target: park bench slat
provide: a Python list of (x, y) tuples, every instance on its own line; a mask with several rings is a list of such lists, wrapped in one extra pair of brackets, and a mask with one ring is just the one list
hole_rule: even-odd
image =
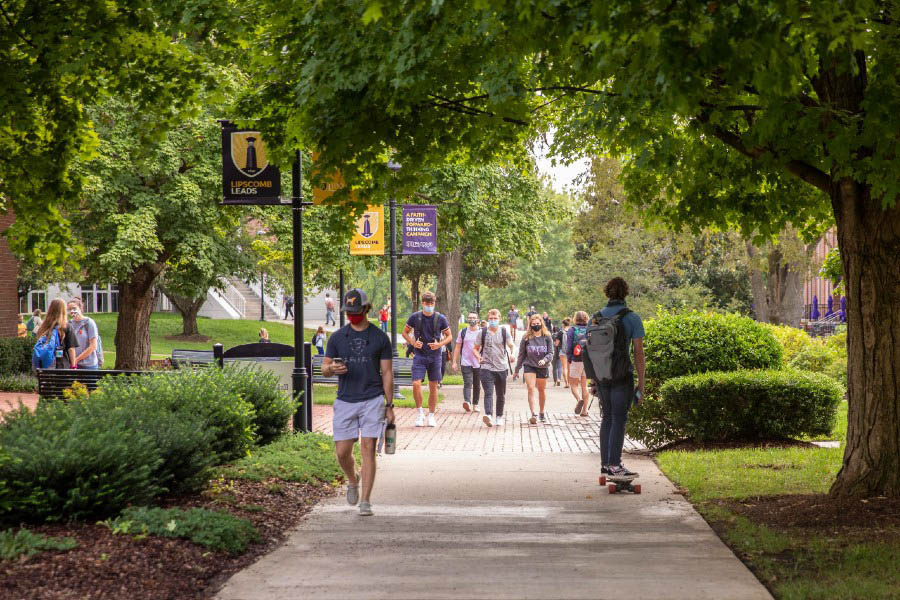
[[(395, 382), (399, 385), (412, 386), (412, 376), (411, 372), (412, 366), (412, 358), (398, 358), (393, 358), (393, 367)], [(322, 375), (322, 366), (324, 355), (316, 355), (312, 357), (312, 375), (314, 383), (338, 384), (338, 376), (327, 377)]]
[(206, 367), (211, 366), (214, 362), (213, 350), (174, 349), (172, 351), (171, 359), (173, 366)]
[(155, 373), (156, 371), (97, 370), (84, 369), (37, 369), (38, 395), (43, 398), (62, 398), (64, 390), (71, 387), (76, 381), (83, 384), (90, 391), (94, 391), (103, 377), (119, 375), (142, 375)]

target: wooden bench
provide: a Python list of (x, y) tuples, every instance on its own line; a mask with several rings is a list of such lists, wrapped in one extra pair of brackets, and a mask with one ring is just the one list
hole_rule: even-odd
[(106, 376), (125, 375), (140, 375), (151, 374), (157, 371), (96, 370), (86, 369), (37, 369), (38, 393), (41, 398), (63, 398), (63, 390), (71, 387), (73, 383), (78, 382), (83, 384), (89, 391), (93, 391), (97, 388), (99, 380)]
[[(394, 380), (397, 385), (408, 386), (412, 386), (412, 377), (411, 370), (413, 362), (411, 358), (398, 358), (393, 359)], [(312, 357), (312, 375), (314, 383), (333, 384), (338, 384), (338, 376), (326, 377), (322, 375), (322, 366), (324, 355), (316, 355)]]

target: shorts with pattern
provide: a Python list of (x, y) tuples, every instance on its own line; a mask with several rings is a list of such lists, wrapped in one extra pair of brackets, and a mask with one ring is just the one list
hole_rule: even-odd
[(580, 379), (584, 374), (584, 366), (583, 362), (569, 361), (569, 376), (576, 379)]

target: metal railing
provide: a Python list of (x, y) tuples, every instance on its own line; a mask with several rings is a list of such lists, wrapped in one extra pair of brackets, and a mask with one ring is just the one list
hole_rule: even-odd
[(226, 282), (226, 285), (223, 291), (222, 296), (234, 309), (242, 317), (246, 317), (247, 312), (245, 296), (230, 282)]

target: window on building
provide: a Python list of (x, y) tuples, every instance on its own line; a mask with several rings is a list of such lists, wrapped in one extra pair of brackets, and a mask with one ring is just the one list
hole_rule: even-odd
[(94, 305), (94, 295), (93, 290), (86, 290), (83, 286), (82, 289), (81, 296), (84, 307), (84, 312), (88, 313), (95, 312)]
[(46, 292), (42, 290), (38, 291), (34, 291), (30, 292), (30, 306), (28, 312), (32, 312), (36, 309), (40, 309), (42, 311), (46, 311)]
[(113, 312), (119, 312), (119, 293), (117, 285), (110, 285), (110, 310)]

